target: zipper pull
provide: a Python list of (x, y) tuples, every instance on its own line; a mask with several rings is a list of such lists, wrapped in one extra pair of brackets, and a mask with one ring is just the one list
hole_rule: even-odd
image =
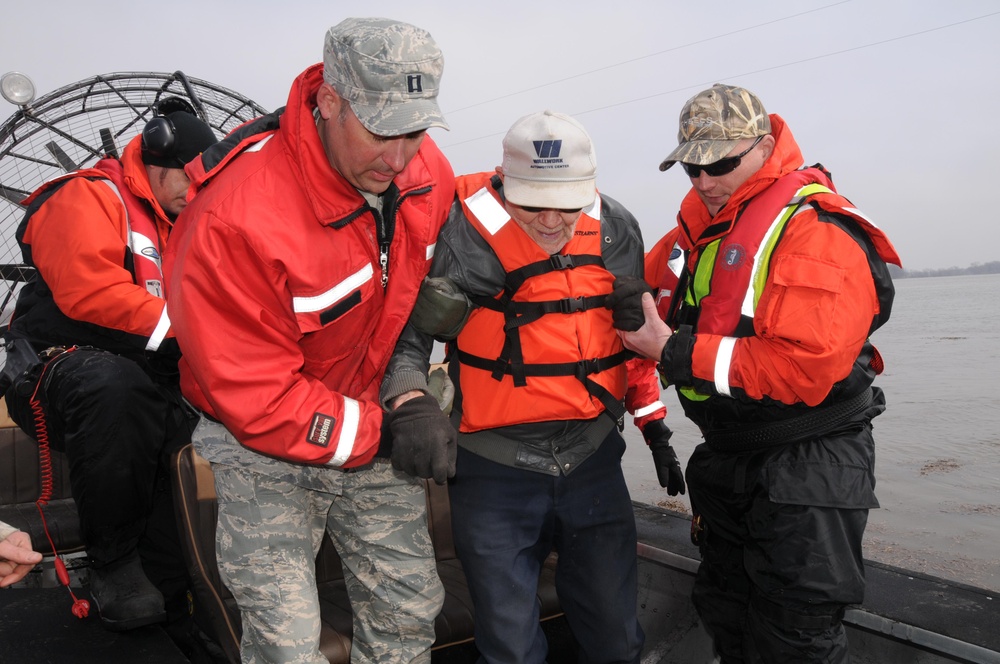
[(388, 248), (384, 244), (380, 248), (379, 262), (381, 267), (381, 285), (384, 290), (386, 288), (388, 280)]

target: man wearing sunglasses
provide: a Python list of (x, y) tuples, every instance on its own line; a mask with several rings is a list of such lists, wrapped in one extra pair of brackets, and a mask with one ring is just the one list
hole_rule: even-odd
[[(643, 316), (624, 321), (618, 312), (641, 298), (643, 246), (637, 221), (621, 204), (596, 190), (596, 156), (588, 133), (574, 118), (547, 110), (518, 119), (503, 140), (503, 164), (493, 171), (457, 177), (455, 202), (440, 235), (431, 272), (386, 373), (381, 399), (389, 406), (426, 390), (427, 364), (435, 337), (449, 341), (447, 357), (457, 390), (451, 420), (459, 429), (456, 474), (449, 486), (456, 549), (468, 579), (475, 610), (475, 643), (485, 662), (544, 662), (548, 648), (539, 620), (538, 583), (545, 559), (555, 547), (559, 556), (556, 578), (559, 601), (587, 662), (637, 662), (644, 639), (637, 618), (636, 530), (630, 499), (620, 464), (625, 444), (617, 427), (627, 407), (651, 444), (663, 484), (672, 495), (685, 490), (680, 466), (671, 448), (652, 362), (645, 383), (631, 365), (614, 328), (639, 329)], [(615, 289), (620, 295), (617, 309), (607, 309), (607, 296)]]
[(645, 324), (636, 332), (621, 331), (625, 346), (657, 361), (664, 381), (676, 387), (685, 413), (701, 428), (705, 441), (690, 455), (687, 470), (696, 539), (703, 555), (692, 598), (724, 664), (747, 662), (848, 662), (849, 654), (842, 619), (846, 606), (863, 601), (862, 539), (869, 509), (879, 507), (874, 492), (874, 448), (871, 420), (886, 407), (882, 391), (871, 384), (884, 365), (868, 336), (888, 319), (894, 292), (885, 264), (900, 261), (888, 238), (837, 191), (821, 165), (807, 167), (789, 128), (779, 115), (767, 114), (759, 98), (743, 88), (717, 84), (689, 100), (680, 114), (679, 146), (659, 165), (663, 171), (680, 162), (693, 187), (681, 203), (677, 226), (649, 253), (647, 278), (661, 287), (657, 303), (643, 295)]

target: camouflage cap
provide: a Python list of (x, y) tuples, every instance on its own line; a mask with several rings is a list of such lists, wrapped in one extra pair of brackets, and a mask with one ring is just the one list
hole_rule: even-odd
[(360, 122), (372, 133), (382, 136), (396, 136), (433, 127), (448, 128), (436, 100), (444, 65), (442, 53), (429, 33), (410, 24), (383, 18), (349, 18), (329, 29), (325, 37), (324, 54), (324, 78), (342, 98), (346, 99)]
[(758, 97), (744, 88), (716, 83), (712, 88), (701, 92), (687, 101), (680, 114), (678, 145), (659, 166), (660, 171), (666, 171), (677, 161), (698, 165), (711, 164), (727, 156), (741, 140), (771, 133), (770, 121), (767, 113)]

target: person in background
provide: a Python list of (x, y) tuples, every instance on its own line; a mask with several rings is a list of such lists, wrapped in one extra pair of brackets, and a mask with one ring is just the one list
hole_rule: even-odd
[(21, 289), (6, 338), (8, 355), (4, 390), (10, 417), (46, 451), (48, 445), (65, 452), (69, 461), (71, 487), (90, 564), (90, 590), (104, 626), (118, 632), (169, 619), (188, 620), (188, 576), (180, 551), (167, 470), (170, 454), (188, 441), (195, 420), (182, 402), (177, 375), (178, 348), (167, 313), (161, 257), (175, 218), (185, 206), (188, 181), (183, 166), (218, 140), (212, 128), (196, 116), (188, 102), (174, 96), (160, 102), (153, 117), (124, 149), (121, 159), (105, 157), (94, 165), (46, 183), (22, 203), (28, 208), (16, 234), (26, 264), (35, 268), (34, 277)]
[(680, 114), (679, 144), (659, 166), (664, 171), (679, 161), (693, 186), (682, 202), (675, 229), (652, 249), (646, 265), (661, 270), (659, 310), (649, 294), (642, 297), (645, 324), (638, 330), (620, 332), (626, 346), (658, 362), (663, 381), (676, 387), (686, 415), (699, 426), (705, 438), (689, 458), (686, 475), (702, 559), (693, 591), (694, 603), (724, 664), (744, 662), (849, 662), (843, 618), (846, 606), (861, 603), (865, 592), (862, 541), (869, 509), (876, 508), (872, 419), (885, 409), (883, 392), (872, 384), (884, 363), (868, 336), (888, 320), (894, 292), (886, 264), (900, 261), (889, 239), (835, 189), (828, 172), (819, 164), (808, 168), (786, 122), (776, 114), (767, 114), (759, 98), (744, 88), (718, 84), (687, 101)]
[(0, 522), (0, 588), (5, 588), (23, 579), (34, 566), (43, 560), (42, 554), (32, 549), (29, 535), (10, 526), (4, 522)]
[[(636, 662), (645, 639), (637, 618), (636, 526), (620, 461), (626, 445), (619, 431), (627, 388), (626, 361), (628, 357), (614, 328), (637, 329), (643, 322), (638, 300), (648, 288), (643, 281), (643, 243), (638, 224), (627, 208), (596, 190), (597, 161), (591, 138), (581, 124), (565, 114), (547, 111), (525, 116), (512, 125), (503, 142), (503, 162), (495, 171), (457, 177), (455, 202), (441, 235), (431, 272), (387, 372), (380, 398), (391, 408), (423, 397), (434, 338), (448, 340), (449, 372), (456, 387), (452, 417), (459, 431), (457, 474), (449, 486), (455, 544), (475, 603), (475, 644), (485, 662), (544, 662), (548, 650), (535, 595), (542, 565), (553, 548), (558, 551), (556, 585), (561, 605), (586, 662)], [(650, 364), (644, 386), (638, 376), (629, 390), (629, 407), (646, 434), (654, 439), (661, 481), (674, 495), (685, 490), (680, 466), (670, 445), (655, 373)]]
[(197, 451), (212, 464), (218, 501), (217, 551), (220, 574), (238, 603), (242, 619), (242, 657), (245, 662), (326, 662), (320, 651), (320, 609), (314, 563), (325, 531), (340, 554), (354, 615), (352, 661), (429, 663), (435, 619), (445, 599), (428, 530), (423, 477), (443, 482), (454, 469), (455, 433), (432, 396), (385, 414), (377, 398), (385, 367), (431, 264), (436, 240), (454, 194), (454, 173), (426, 130), (447, 125), (436, 102), (444, 64), (440, 49), (426, 30), (386, 18), (349, 18), (327, 30), (322, 63), (309, 67), (293, 81), (286, 107), (240, 128), (188, 169), (198, 191), (180, 219), (168, 258), (172, 316), (182, 350), (181, 377), (185, 397), (204, 414), (192, 439)]

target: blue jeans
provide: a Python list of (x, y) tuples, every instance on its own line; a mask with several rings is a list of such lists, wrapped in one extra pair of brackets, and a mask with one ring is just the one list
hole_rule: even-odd
[(540, 624), (536, 591), (542, 563), (553, 548), (559, 553), (555, 584), (562, 608), (580, 648), (580, 662), (637, 662), (645, 639), (637, 617), (636, 531), (631, 501), (620, 466), (625, 442), (614, 429), (596, 452), (567, 476), (554, 476), (498, 464), (459, 448), (457, 474), (450, 488), (455, 546), (470, 585), (475, 611), (475, 639), (483, 661), (507, 664), (545, 662), (548, 646)]

